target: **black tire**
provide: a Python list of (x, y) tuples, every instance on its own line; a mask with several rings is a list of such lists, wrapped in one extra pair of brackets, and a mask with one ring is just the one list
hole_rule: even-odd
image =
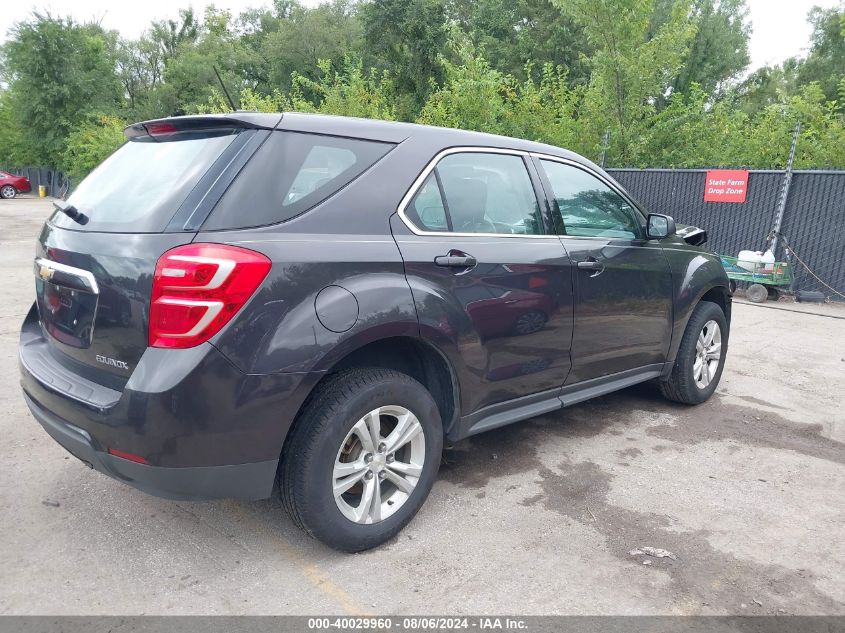
[(515, 325), (515, 333), (518, 335), (525, 335), (534, 333), (541, 330), (546, 324), (547, 320), (547, 316), (543, 313), (539, 311), (531, 311), (525, 313), (520, 316)]
[(746, 298), (750, 301), (756, 303), (764, 303), (768, 298), (768, 292), (765, 286), (756, 283), (749, 286), (746, 291)]
[[(309, 534), (332, 548), (347, 552), (357, 552), (375, 547), (391, 539), (415, 516), (427, 497), (436, 478), (443, 446), (443, 429), (438, 407), (430, 394), (419, 382), (404, 374), (390, 370), (374, 368), (357, 368), (340, 372), (326, 379), (308, 399), (290, 434), (283, 450), (278, 482), (284, 507), (295, 523)], [(401, 406), (412, 412), (420, 422), (425, 440), (424, 461), (422, 471), (415, 487), (398, 509), (382, 521), (366, 524), (355, 523), (341, 512), (332, 492), (334, 466), (340, 449), (354, 425), (373, 409), (390, 405)]]
[(12, 199), (16, 197), (18, 193), (15, 187), (11, 185), (6, 185), (0, 188), (0, 197), (4, 199)]
[(781, 295), (780, 291), (777, 287), (767, 286), (768, 300), (774, 301), (778, 301)]
[[(690, 405), (699, 404), (707, 400), (715, 390), (721, 377), (728, 348), (729, 330), (723, 310), (717, 304), (707, 301), (701, 301), (693, 311), (684, 333), (672, 372), (668, 380), (658, 383), (663, 396), (670, 400)], [(711, 320), (717, 323), (721, 332), (721, 352), (717, 370), (710, 382), (704, 389), (695, 383), (693, 368), (697, 355), (696, 343), (703, 328)]]

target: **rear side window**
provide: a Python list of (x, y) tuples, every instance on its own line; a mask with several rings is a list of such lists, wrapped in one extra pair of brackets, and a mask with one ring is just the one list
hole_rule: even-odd
[(439, 162), (405, 210), (409, 220), (424, 231), (447, 231), (462, 233), (539, 235), (545, 233), (536, 196), (523, 159), (520, 155), (479, 152), (460, 152), (448, 155)]
[(235, 130), (222, 130), (211, 133), (189, 133), (155, 137), (141, 137), (130, 140), (103, 162), (78, 185), (67, 201), (87, 217), (85, 225), (76, 222), (60, 212), (55, 213), (51, 222), (60, 227), (76, 230), (104, 232), (162, 232), (193, 188), (214, 162), (236, 137)]
[(256, 153), (227, 191), (202, 229), (209, 230), (255, 227), (283, 222), (303, 213), (321, 202), (348, 184), (385, 155), (395, 145), (387, 143), (294, 132), (274, 132)]
[(408, 207), (406, 212), (414, 224), (427, 231), (448, 231), (450, 228), (441, 193), (435, 174), (431, 173)]

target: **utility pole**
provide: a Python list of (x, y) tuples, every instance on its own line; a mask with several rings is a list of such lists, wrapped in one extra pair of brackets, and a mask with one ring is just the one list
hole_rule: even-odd
[(780, 233), (793, 173), (793, 166), (796, 148), (801, 128), (801, 123), (799, 119), (794, 129), (791, 147), (778, 204), (772, 233), (771, 250), (775, 254), (780, 241)]
[(600, 158), (600, 165), (603, 170), (605, 168), (607, 151), (608, 151), (610, 132), (609, 127), (605, 132), (603, 136), (602, 143), (602, 150)]

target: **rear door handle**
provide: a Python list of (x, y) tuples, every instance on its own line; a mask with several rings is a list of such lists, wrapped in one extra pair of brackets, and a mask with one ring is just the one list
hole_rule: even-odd
[(444, 267), (469, 268), (474, 267), (477, 263), (476, 257), (463, 253), (458, 253), (450, 252), (449, 254), (435, 257), (434, 261), (436, 265)]

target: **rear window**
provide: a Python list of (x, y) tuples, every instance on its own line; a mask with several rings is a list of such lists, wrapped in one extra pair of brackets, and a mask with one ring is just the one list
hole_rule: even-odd
[(212, 132), (176, 134), (168, 136), (134, 138), (128, 141), (108, 158), (80, 183), (67, 201), (87, 217), (85, 225), (75, 222), (59, 211), (54, 214), (52, 221), (55, 225), (68, 229), (105, 232), (162, 232), (189, 193), (212, 164), (233, 141), (237, 132), (229, 129)]
[(283, 222), (303, 213), (321, 202), (351, 182), (386, 154), (394, 145), (389, 143), (294, 132), (274, 132), (256, 153), (227, 191), (202, 228), (208, 230), (255, 227)]

